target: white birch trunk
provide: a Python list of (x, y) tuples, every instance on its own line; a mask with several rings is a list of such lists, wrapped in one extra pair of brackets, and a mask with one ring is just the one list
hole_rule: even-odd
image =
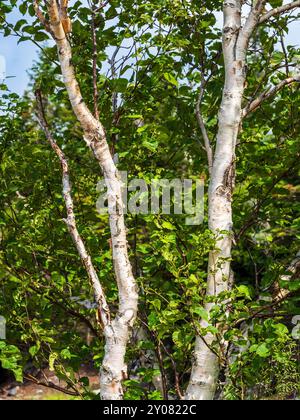
[(66, 10), (68, 1), (60, 0), (60, 9), (57, 0), (50, 0), (48, 6), (49, 22), (43, 17), (36, 2), (35, 4), (38, 17), (50, 32), (56, 44), (63, 78), (73, 110), (83, 130), (86, 143), (91, 149), (103, 172), (107, 188), (109, 207), (109, 218), (114, 268), (119, 294), (119, 306), (115, 319), (109, 322), (104, 328), (105, 342), (105, 354), (100, 373), (100, 393), (102, 399), (118, 400), (123, 398), (122, 381), (126, 378), (127, 372), (125, 361), (126, 348), (129, 338), (130, 331), (135, 321), (137, 312), (138, 296), (137, 288), (128, 256), (123, 204), (121, 190), (121, 181), (111, 155), (106, 138), (105, 130), (100, 122), (96, 120), (85, 104), (81, 94), (72, 63), (72, 53), (66, 29), (71, 27)]
[[(207, 296), (217, 296), (222, 292), (229, 289), (230, 279), (230, 264), (232, 244), (232, 195), (235, 179), (235, 150), (240, 126), (242, 119), (242, 98), (245, 81), (245, 60), (249, 39), (254, 28), (261, 10), (261, 4), (259, 0), (251, 11), (243, 28), (241, 28), (241, 0), (224, 0), (223, 51), (225, 70), (225, 80), (222, 100), (219, 112), (218, 131), (209, 188), (209, 229), (217, 236), (216, 249), (210, 253), (208, 270), (207, 291)], [(213, 400), (216, 391), (219, 372), (219, 358), (211, 349), (212, 344), (216, 338), (210, 333), (204, 337), (196, 336), (194, 359), (190, 381), (186, 392), (185, 399), (198, 400)], [(205, 308), (209, 314), (213, 304), (208, 302)], [(200, 327), (206, 328), (208, 323), (202, 319)]]

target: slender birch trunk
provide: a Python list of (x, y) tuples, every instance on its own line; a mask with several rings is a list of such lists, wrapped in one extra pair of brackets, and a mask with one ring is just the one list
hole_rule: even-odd
[(100, 393), (102, 399), (118, 400), (123, 398), (122, 382), (127, 376), (127, 368), (125, 362), (125, 354), (130, 332), (136, 318), (138, 301), (138, 292), (128, 255), (124, 214), (121, 190), (121, 181), (116, 167), (113, 161), (106, 138), (104, 127), (92, 114), (83, 100), (72, 63), (72, 52), (68, 37), (71, 29), (71, 23), (67, 14), (68, 0), (51, 0), (47, 3), (49, 22), (43, 15), (36, 0), (34, 2), (37, 16), (52, 36), (56, 44), (63, 78), (73, 110), (82, 128), (84, 135), (84, 139), (99, 163), (105, 179), (107, 190), (112, 248), (114, 268), (119, 294), (119, 307), (115, 318), (109, 321), (104, 328), (105, 344), (105, 353), (100, 374)]
[(62, 170), (62, 188), (63, 196), (67, 213), (67, 218), (64, 220), (68, 228), (70, 234), (85, 268), (94, 292), (95, 301), (98, 309), (98, 322), (102, 325), (99, 325), (103, 328), (109, 323), (110, 317), (110, 312), (103, 289), (94, 266), (92, 260), (78, 231), (76, 221), (74, 210), (74, 205), (71, 192), (71, 187), (68, 162), (63, 152), (56, 142), (49, 129), (43, 108), (41, 92), (38, 89), (35, 94), (37, 102), (37, 115), (39, 123), (50, 145), (57, 156), (60, 162)]
[[(217, 138), (211, 173), (208, 197), (209, 203), (209, 227), (216, 237), (216, 246), (209, 256), (207, 288), (207, 296), (216, 296), (229, 289), (230, 279), (230, 266), (232, 243), (232, 196), (235, 180), (235, 150), (239, 131), (242, 120), (242, 96), (244, 91), (245, 77), (245, 62), (248, 43), (252, 32), (257, 22), (262, 9), (263, 1), (257, 1), (251, 11), (243, 28), (241, 26), (241, 0), (224, 0), (223, 9), (224, 20), (222, 45), (225, 69), (225, 80), (221, 105), (220, 104)], [(212, 345), (215, 339), (213, 334), (209, 333), (204, 337), (196, 336), (194, 359), (190, 381), (186, 392), (185, 399), (198, 400), (213, 400), (216, 391), (219, 372), (219, 359), (216, 353), (212, 351)], [(205, 309), (209, 312), (214, 303), (207, 303)], [(205, 328), (209, 325), (205, 320), (201, 320), (201, 327)]]

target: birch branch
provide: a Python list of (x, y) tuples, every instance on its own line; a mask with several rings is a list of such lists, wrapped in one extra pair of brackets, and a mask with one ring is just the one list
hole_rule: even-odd
[(45, 382), (38, 379), (32, 375), (28, 374), (24, 374), (24, 379), (36, 384), (36, 385), (41, 386), (48, 388), (50, 388), (68, 395), (75, 396), (81, 396), (80, 392), (76, 390), (77, 391), (72, 391), (66, 388), (64, 388), (55, 384), (51, 381), (49, 381)]
[(41, 23), (45, 28), (48, 32), (50, 32), (50, 28), (49, 23), (46, 19), (44, 15), (39, 6), (39, 0), (34, 0), (33, 5), (37, 18), (39, 19)]
[(90, 256), (87, 251), (83, 241), (78, 231), (74, 211), (74, 205), (71, 193), (71, 189), (69, 171), (68, 162), (64, 154), (51, 134), (45, 115), (42, 100), (41, 93), (38, 89), (36, 93), (38, 121), (45, 135), (53, 150), (56, 154), (60, 162), (62, 170), (62, 175), (63, 195), (67, 212), (67, 219), (64, 219), (67, 225), (70, 234), (87, 273), (94, 292), (95, 298), (98, 308), (99, 319), (103, 328), (109, 324), (110, 320), (110, 313), (102, 287)]
[(211, 145), (207, 132), (203, 119), (201, 111), (201, 105), (203, 97), (205, 85), (206, 85), (206, 82), (202, 74), (201, 86), (200, 84), (200, 90), (196, 104), (196, 115), (198, 123), (199, 126), (201, 131), (204, 142), (204, 146), (201, 144), (207, 154), (208, 166), (209, 170), (209, 174), (211, 174), (213, 163), (213, 154)]
[(282, 49), (282, 51), (284, 55), (285, 63), (285, 68), (286, 76), (288, 79), (289, 75), (289, 62), (287, 50), (285, 46), (285, 44), (283, 34), (281, 30), (280, 35), (280, 41)]
[(244, 25), (240, 32), (237, 44), (237, 52), (242, 52), (242, 56), (245, 56), (249, 41), (254, 30), (256, 26), (257, 25), (264, 6), (266, 2), (266, 0), (257, 0), (251, 9)]
[(94, 111), (94, 115), (97, 120), (99, 119), (99, 114), (98, 103), (99, 95), (97, 83), (97, 60), (98, 56), (97, 45), (97, 41), (96, 24), (95, 20), (96, 16), (96, 8), (94, 4), (91, 6), (92, 16), (92, 33), (93, 55), (93, 91)]
[(298, 77), (290, 77), (283, 80), (279, 83), (271, 88), (265, 91), (255, 99), (249, 103), (248, 104), (242, 111), (242, 117), (244, 118), (248, 116), (248, 115), (259, 107), (260, 107), (262, 103), (271, 97), (277, 94), (278, 90), (279, 91), (286, 86), (287, 86), (295, 82), (300, 82), (300, 76), (296, 76)]
[(300, 6), (300, 0), (296, 0), (296, 1), (286, 4), (276, 8), (272, 9), (268, 12), (262, 15), (260, 19), (259, 20), (259, 24), (263, 23), (272, 17), (281, 14), (285, 13)]

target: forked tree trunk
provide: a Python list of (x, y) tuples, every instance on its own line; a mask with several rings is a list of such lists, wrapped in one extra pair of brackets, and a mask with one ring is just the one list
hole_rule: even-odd
[[(245, 81), (245, 60), (249, 39), (255, 26), (263, 3), (258, 1), (251, 11), (243, 28), (241, 28), (241, 2), (237, 0), (229, 0), (224, 2), (223, 51), (225, 70), (225, 80), (221, 105), (219, 110), (218, 131), (209, 187), (209, 227), (216, 237), (216, 243), (215, 250), (210, 253), (209, 258), (207, 288), (207, 296), (216, 296), (229, 289), (230, 277), (230, 264), (232, 244), (232, 196), (235, 179), (235, 150), (240, 126), (242, 119), (242, 98)], [(210, 400), (214, 398), (216, 390), (219, 372), (219, 359), (216, 353), (211, 350), (215, 338), (213, 334), (209, 333), (204, 337), (196, 336), (194, 359), (190, 381), (186, 392), (185, 399), (203, 400)], [(205, 309), (209, 312), (214, 303), (207, 303)], [(201, 327), (205, 328), (208, 324), (205, 320), (201, 320)]]
[(104, 326), (105, 346), (105, 353), (100, 374), (100, 393), (102, 399), (118, 400), (123, 398), (122, 381), (127, 377), (127, 368), (125, 362), (125, 354), (130, 332), (136, 318), (138, 299), (137, 288), (128, 256), (123, 204), (121, 190), (121, 181), (109, 149), (104, 128), (100, 122), (95, 118), (87, 107), (82, 97), (72, 64), (72, 50), (67, 36), (71, 26), (67, 13), (68, 0), (49, 0), (48, 6), (49, 21), (46, 20), (38, 6), (39, 2), (35, 1), (37, 16), (49, 31), (56, 43), (63, 78), (73, 110), (84, 132), (84, 138), (99, 163), (104, 175), (107, 189), (109, 212), (109, 219), (114, 268), (119, 294), (119, 305), (117, 314), (113, 320), (109, 319)]

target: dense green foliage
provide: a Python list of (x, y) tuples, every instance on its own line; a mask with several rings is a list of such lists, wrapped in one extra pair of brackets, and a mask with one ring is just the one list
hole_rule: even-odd
[[(81, 130), (71, 110), (60, 74), (56, 51), (35, 17), (30, 1), (1, 1), (0, 24), (6, 36), (18, 33), (21, 40), (32, 39), (43, 48), (31, 71), (31, 85), (21, 98), (1, 86), (0, 141), (0, 312), (7, 320), (7, 341), (0, 341), (0, 360), (4, 368), (12, 369), (19, 381), (28, 366), (44, 367), (48, 365), (73, 388), (79, 384), (83, 398), (92, 398), (86, 378), (79, 378), (77, 373), (82, 363), (92, 363), (99, 368), (103, 354), (103, 338), (94, 321), (95, 311), (79, 303), (93, 298), (85, 272), (64, 224), (65, 209), (62, 197), (60, 166), (36, 121), (33, 90), (41, 88), (51, 130), (69, 160), (78, 226), (92, 256), (110, 303), (117, 302), (117, 291), (113, 273), (107, 218), (96, 211), (97, 192), (96, 186), (101, 177), (100, 170), (83, 142)], [(225, 399), (285, 398), (296, 395), (299, 390), (299, 343), (291, 336), (293, 316), (299, 314), (299, 278), (295, 277), (287, 286), (291, 293), (279, 307), (270, 304), (277, 282), (299, 250), (299, 179), (300, 93), (298, 83), (285, 88), (245, 120), (236, 156), (237, 178), (233, 205), (235, 240), (233, 267), (236, 282), (232, 291), (216, 299), (209, 329), (216, 334), (216, 343), (225, 338), (231, 343), (232, 355), (219, 354), (227, 380), (220, 379), (220, 390)], [(195, 112), (202, 72), (209, 78), (203, 100), (202, 111), (211, 138), (216, 138), (217, 116), (223, 85), (223, 62), (221, 52), (221, 32), (214, 13), (221, 10), (221, 1), (207, 1), (201, 6), (198, 1), (154, 0), (150, 2), (113, 0), (96, 17), (97, 27), (99, 110), (112, 149), (119, 154), (119, 169), (128, 171), (130, 178), (144, 178), (149, 184), (153, 178), (202, 178), (207, 189), (208, 169)], [(207, 215), (200, 226), (187, 226), (183, 215), (130, 215), (126, 218), (131, 259), (140, 290), (138, 325), (146, 331), (144, 340), (133, 339), (128, 349), (129, 379), (126, 383), (126, 398), (157, 399), (164, 397), (153, 386), (152, 380), (159, 370), (165, 379), (168, 392), (175, 395), (185, 388), (190, 372), (195, 333), (199, 330), (199, 318), (208, 316), (203, 308), (208, 254), (216, 242), (207, 228)], [(279, 39), (287, 30), (288, 18), (282, 17), (258, 29), (248, 55), (248, 74), (245, 101), (286, 77), (285, 61), (298, 65), (300, 49), (290, 45), (283, 53)], [(91, 9), (78, 0), (70, 7), (73, 26), (71, 41), (76, 72), (85, 100), (93, 108)], [(145, 366), (138, 360), (151, 349), (159, 361)], [(5, 23), (16, 6), (23, 16), (15, 25)], [(231, 302), (229, 315), (224, 309), (224, 297)], [(92, 334), (92, 339), (86, 340), (87, 331)]]

